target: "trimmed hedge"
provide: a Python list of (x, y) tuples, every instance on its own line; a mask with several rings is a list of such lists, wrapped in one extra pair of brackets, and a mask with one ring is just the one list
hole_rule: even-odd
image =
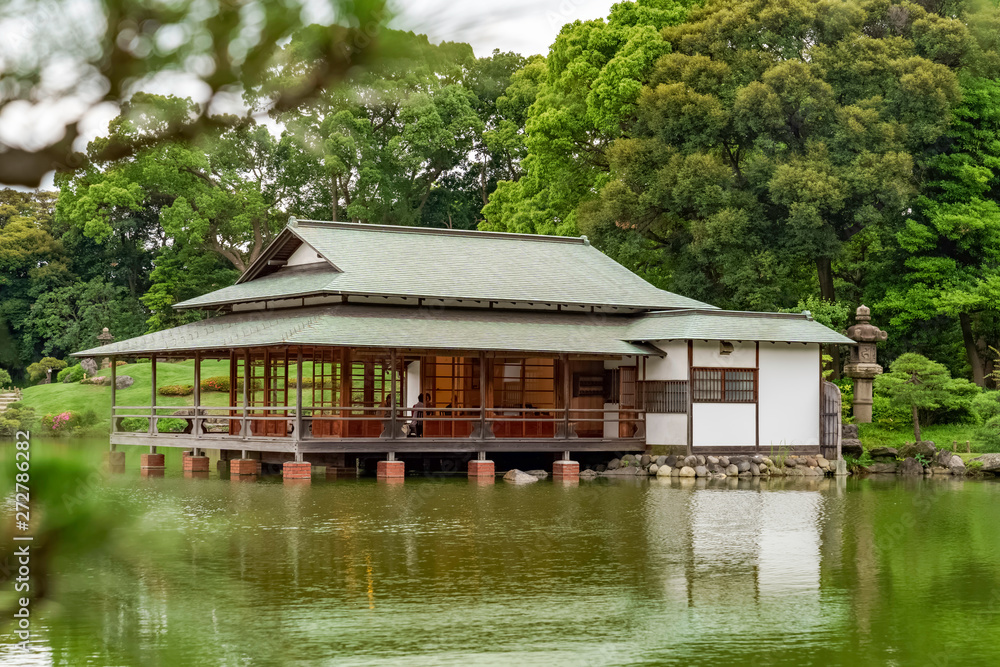
[(165, 385), (157, 388), (157, 393), (162, 396), (184, 396), (191, 395), (194, 389), (193, 385)]
[(78, 364), (78, 365), (68, 367), (61, 370), (57, 375), (57, 382), (64, 383), (80, 382), (85, 376), (85, 372), (82, 366)]
[(206, 392), (210, 391), (223, 392), (229, 392), (230, 388), (230, 378), (227, 376), (212, 376), (201, 380), (201, 390)]
[[(229, 392), (231, 384), (228, 376), (212, 376), (201, 381), (201, 391)], [(252, 385), (253, 391), (259, 391), (263, 389), (263, 382), (259, 380), (255, 380)], [(241, 379), (237, 384), (236, 388), (237, 392), (242, 392), (243, 386), (243, 382)]]

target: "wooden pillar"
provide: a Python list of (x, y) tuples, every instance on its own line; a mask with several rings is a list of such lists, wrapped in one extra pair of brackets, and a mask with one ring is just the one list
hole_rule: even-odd
[(687, 455), (693, 455), (693, 392), (694, 388), (693, 367), (693, 341), (688, 340), (688, 385), (687, 418)]
[[(302, 348), (299, 347), (297, 356), (296, 377), (296, 413), (294, 431), (297, 453), (299, 450), (299, 445), (303, 438), (303, 399), (302, 395), (303, 391), (303, 355)], [(287, 381), (286, 383), (286, 397), (287, 395)]]
[[(117, 378), (116, 363), (116, 358), (113, 356), (110, 357), (111, 369), (111, 433), (113, 434), (117, 432), (116, 406), (116, 382)], [(115, 445), (111, 443), (110, 447), (111, 451), (115, 451)]]
[(251, 375), (250, 364), (251, 358), (249, 349), (244, 349), (244, 356), (243, 384), (242, 399), (242, 410), (241, 437), (245, 440), (249, 435), (249, 426), (247, 421), (248, 415), (248, 392), (251, 381), (250, 377)]
[(157, 382), (157, 363), (156, 356), (155, 354), (151, 356), (151, 413), (148, 431), (149, 435), (155, 435), (157, 431), (156, 408)]
[(341, 415), (340, 428), (342, 437), (347, 437), (350, 433), (350, 422), (347, 418), (350, 414), (349, 408), (351, 405), (352, 383), (352, 369), (351, 352), (350, 348), (346, 347), (342, 350), (342, 355), (340, 385), (340, 399)]
[(487, 390), (488, 377), (487, 370), (487, 360), (485, 352), (479, 352), (480, 368), (480, 438), (486, 439), (486, 432)]
[(571, 385), (571, 377), (569, 363), (569, 354), (561, 354), (561, 360), (563, 379), (563, 405), (564, 409), (563, 422), (564, 438), (570, 438), (570, 412), (571, 394), (572, 390)]
[(192, 429), (194, 437), (199, 438), (202, 432), (200, 416), (201, 394), (201, 352), (196, 350), (194, 360), (194, 377), (193, 400), (194, 404), (193, 409), (193, 416)]
[(391, 377), (389, 406), (390, 408), (390, 438), (396, 439), (398, 433), (397, 424), (397, 358), (396, 349), (390, 350), (390, 373)]

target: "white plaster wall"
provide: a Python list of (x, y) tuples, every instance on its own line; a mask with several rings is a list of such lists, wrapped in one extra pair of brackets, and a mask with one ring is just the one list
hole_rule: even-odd
[(693, 403), (693, 446), (754, 446), (756, 441), (756, 404)]
[(733, 353), (726, 355), (720, 355), (720, 341), (693, 341), (693, 366), (698, 367), (737, 368), (756, 368), (756, 344), (752, 342), (729, 341), (734, 347)]
[(289, 258), (286, 265), (289, 266), (295, 266), (308, 264), (312, 264), (320, 262), (326, 262), (326, 260), (319, 256), (316, 250), (310, 245), (306, 243), (302, 243), (293, 253)]
[(646, 442), (650, 445), (678, 445), (687, 447), (687, 414), (646, 414)]
[(688, 358), (687, 341), (653, 341), (653, 345), (667, 353), (665, 357), (648, 357), (646, 363), (646, 380), (688, 380)]
[(765, 449), (771, 446), (819, 445), (820, 352), (818, 344), (760, 343), (759, 391), (760, 395), (760, 446)]
[(421, 374), (420, 361), (416, 360), (408, 364), (406, 368), (405, 388), (405, 392), (403, 396), (403, 406), (409, 408), (417, 402), (417, 398), (420, 393), (420, 376)]

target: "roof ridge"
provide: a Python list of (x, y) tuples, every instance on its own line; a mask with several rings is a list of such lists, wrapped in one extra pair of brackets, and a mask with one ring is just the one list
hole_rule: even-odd
[(648, 311), (641, 315), (647, 317), (651, 316), (656, 317), (673, 316), (689, 314), (700, 314), (720, 316), (743, 317), (768, 317), (778, 319), (804, 319), (810, 321), (816, 321), (811, 316), (803, 312), (799, 313), (768, 312), (762, 311), (739, 311), (719, 309), (693, 308), (685, 308), (683, 309), (660, 309)]
[(503, 238), (515, 240), (577, 244), (589, 246), (589, 239), (585, 236), (578, 237), (522, 233), (438, 228), (428, 227), (394, 225), (301, 219), (291, 217), (288, 223), (289, 227), (303, 226), (355, 230), (360, 229), (368, 231), (399, 233), (408, 233), (475, 238)]

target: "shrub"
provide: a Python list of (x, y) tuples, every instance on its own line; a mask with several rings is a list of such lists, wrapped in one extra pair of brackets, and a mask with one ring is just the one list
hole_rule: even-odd
[(1000, 415), (990, 417), (980, 429), (978, 434), (985, 451), (996, 452), (1000, 452)]
[(116, 367), (124, 366), (129, 364), (129, 362), (124, 360), (119, 360), (115, 362)]
[[(230, 379), (225, 376), (213, 376), (202, 380), (201, 385), (202, 391), (206, 391), (229, 392), (231, 386)], [(255, 380), (252, 385), (253, 391), (259, 391), (263, 389), (263, 382), (259, 380)], [(241, 393), (243, 389), (243, 380), (237, 381), (236, 392)]]
[(35, 418), (35, 414), (34, 409), (26, 406), (21, 402), (15, 402), (8, 405), (6, 409), (0, 416), (0, 435), (9, 436), (15, 436), (18, 431), (29, 431), (34, 424)]
[(78, 365), (68, 367), (60, 371), (57, 376), (57, 381), (63, 383), (68, 383), (79, 382), (84, 379), (86, 374), (82, 366), (78, 364)]
[(167, 433), (176, 433), (183, 432), (187, 425), (187, 421), (183, 419), (159, 419), (157, 423), (157, 428), (158, 432)]
[(148, 432), (148, 418), (136, 417), (129, 417), (121, 419), (119, 426), (119, 430), (126, 432)]
[(66, 411), (56, 414), (47, 414), (42, 418), (41, 423), (43, 431), (53, 435), (62, 435), (72, 433), (94, 426), (97, 422), (97, 414), (92, 410), (87, 410), (83, 412)]
[(971, 408), (977, 417), (979, 421), (984, 423), (995, 417), (1000, 416), (1000, 391), (984, 391), (973, 399)]
[(230, 388), (230, 379), (226, 376), (212, 376), (201, 380), (201, 391), (229, 392)]
[(67, 362), (50, 357), (46, 357), (41, 360), (28, 366), (27, 371), (29, 378), (32, 382), (37, 382), (45, 378), (48, 370), (50, 368), (56, 371), (60, 370), (68, 366)]
[(162, 396), (185, 396), (193, 394), (193, 385), (165, 385), (157, 388), (157, 393)]
[(11, 376), (7, 370), (0, 368), (0, 388), (6, 387), (12, 385), (12, 380)]

